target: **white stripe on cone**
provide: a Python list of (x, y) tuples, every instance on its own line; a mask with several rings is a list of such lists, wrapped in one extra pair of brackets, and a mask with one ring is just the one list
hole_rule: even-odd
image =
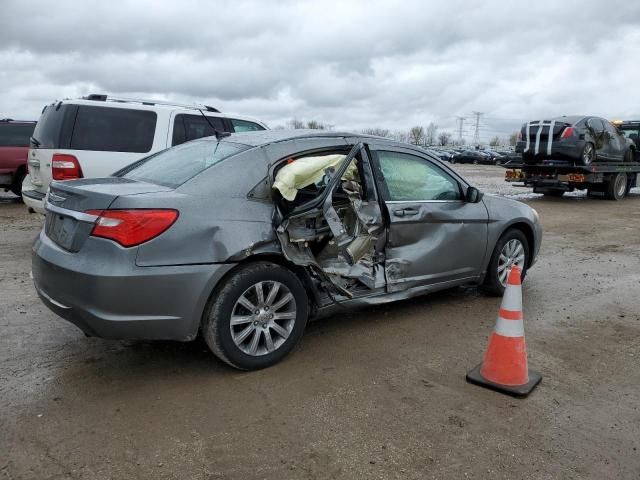
[(495, 328), (495, 333), (502, 336), (507, 337), (524, 337), (524, 327), (523, 320), (511, 320), (505, 319), (498, 315), (498, 317)]
[(522, 311), (522, 302), (521, 285), (515, 285), (507, 284), (502, 301), (501, 306), (502, 309), (513, 311)]

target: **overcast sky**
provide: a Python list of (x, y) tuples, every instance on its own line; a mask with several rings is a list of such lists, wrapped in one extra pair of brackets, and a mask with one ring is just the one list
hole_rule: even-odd
[[(332, 124), (336, 129), (357, 130), (366, 127), (381, 127), (393, 130), (436, 122), (442, 129), (455, 130), (455, 116), (471, 117), (473, 111), (484, 112), (482, 133), (485, 138), (495, 134), (506, 136), (526, 120), (569, 114), (592, 114), (612, 118), (640, 117), (640, 99), (637, 86), (640, 73), (640, 0), (467, 1), (315, 1), (311, 2), (225, 1), (50, 1), (0, 0), (0, 118), (37, 119), (44, 104), (60, 99), (94, 93), (205, 103), (227, 112), (254, 116), (275, 127), (294, 117)], [(470, 117), (464, 126), (470, 139), (474, 129)]]

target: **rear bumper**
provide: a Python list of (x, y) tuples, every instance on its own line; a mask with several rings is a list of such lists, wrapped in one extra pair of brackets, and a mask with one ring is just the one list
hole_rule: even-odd
[(530, 145), (528, 153), (523, 151), (526, 147), (526, 142), (522, 141), (519, 141), (516, 146), (516, 153), (522, 153), (524, 158), (536, 160), (553, 159), (563, 159), (575, 161), (580, 160), (585, 144), (584, 140), (567, 141), (567, 140), (553, 142), (550, 155), (547, 149), (547, 141), (545, 140), (540, 143), (539, 152), (536, 156), (534, 145)]
[(39, 191), (35, 185), (31, 181), (28, 174), (23, 181), (22, 190), (22, 195), (23, 201), (27, 207), (31, 208), (37, 212), (43, 215), (45, 214), (45, 208), (44, 208), (46, 193)]
[(150, 267), (139, 267), (135, 265), (135, 251), (127, 251), (107, 264), (99, 260), (93, 261), (85, 255), (69, 253), (59, 248), (42, 232), (33, 244), (32, 259), (32, 272), (35, 288), (43, 303), (56, 314), (80, 328), (87, 335), (110, 339), (191, 340), (197, 335), (202, 315), (211, 291), (233, 264), (220, 264)]

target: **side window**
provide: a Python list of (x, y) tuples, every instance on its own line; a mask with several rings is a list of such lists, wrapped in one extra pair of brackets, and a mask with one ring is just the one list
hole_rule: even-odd
[(388, 192), (389, 200), (396, 201), (461, 200), (460, 188), (458, 182), (444, 171), (425, 159), (409, 154), (387, 151), (378, 151), (377, 154)]
[(265, 130), (265, 128), (256, 123), (248, 121), (236, 119), (230, 119), (234, 129), (234, 132), (239, 133), (239, 132), (258, 131)]
[(192, 140), (215, 135), (211, 125), (218, 131), (225, 131), (223, 122), (219, 117), (207, 116), (207, 120), (200, 115), (179, 114), (175, 116), (172, 143), (173, 146)]
[(157, 117), (156, 112), (150, 111), (104, 107), (80, 106), (78, 110), (71, 140), (70, 148), (80, 150), (126, 152), (145, 153), (151, 150), (155, 133)]

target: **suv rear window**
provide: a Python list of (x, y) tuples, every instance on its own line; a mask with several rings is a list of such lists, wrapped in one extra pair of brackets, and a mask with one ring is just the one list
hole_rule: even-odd
[(217, 142), (209, 140), (198, 140), (179, 145), (150, 156), (135, 163), (115, 173), (115, 176), (162, 185), (172, 188), (176, 188), (200, 173), (219, 162), (251, 147), (228, 142)]
[(29, 142), (35, 127), (34, 123), (29, 124), (27, 123), (19, 124), (21, 123), (15, 123), (13, 124), (0, 124), (0, 147), (12, 146), (17, 147), (29, 146)]
[[(54, 149), (55, 148), (69, 148), (70, 130), (73, 126), (73, 122), (77, 108), (71, 105), (64, 105), (59, 103), (49, 105), (45, 107), (37, 124), (32, 136), (38, 142), (31, 145), (32, 148)], [(62, 138), (63, 125), (66, 133), (65, 138)]]
[(151, 150), (155, 133), (157, 117), (156, 113), (151, 111), (128, 109), (85, 106), (79, 106), (76, 118), (70, 148), (80, 150), (126, 152), (145, 153)]

